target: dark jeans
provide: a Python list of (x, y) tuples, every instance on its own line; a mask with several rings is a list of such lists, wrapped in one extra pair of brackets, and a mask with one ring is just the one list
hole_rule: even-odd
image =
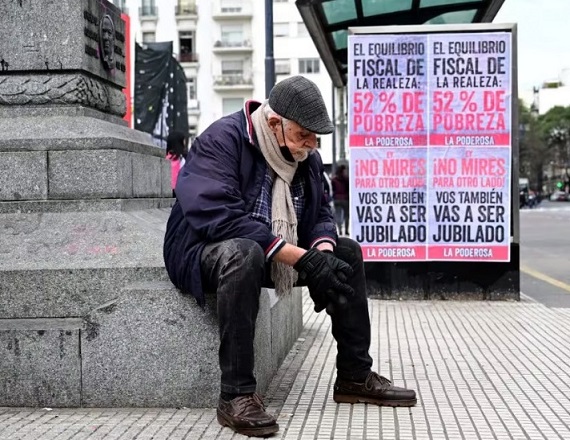
[[(220, 337), (219, 359), (221, 371), (221, 391), (228, 393), (249, 393), (256, 391), (256, 381), (253, 374), (254, 364), (253, 346), (256, 320), (259, 307), (259, 296), (262, 287), (271, 287), (263, 250), (256, 242), (246, 239), (233, 239), (207, 245), (203, 252), (201, 262), (202, 276), (205, 290), (216, 292)], [(333, 336), (337, 342), (337, 372), (339, 377), (350, 380), (361, 377), (371, 370), (372, 360), (368, 353), (370, 342), (370, 326), (363, 261), (360, 246), (353, 240), (346, 238), (339, 238), (335, 253), (337, 257), (350, 264), (355, 273), (348, 281), (355, 291), (354, 297), (349, 298), (346, 308), (331, 315)]]

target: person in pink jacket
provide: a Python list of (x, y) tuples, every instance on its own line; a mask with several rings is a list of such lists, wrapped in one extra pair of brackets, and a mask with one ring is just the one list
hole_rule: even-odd
[(185, 158), (188, 152), (188, 139), (181, 131), (173, 131), (168, 136), (167, 140), (166, 157), (171, 163), (171, 184), (173, 193), (173, 197), (176, 197), (175, 190), (178, 174), (185, 162)]

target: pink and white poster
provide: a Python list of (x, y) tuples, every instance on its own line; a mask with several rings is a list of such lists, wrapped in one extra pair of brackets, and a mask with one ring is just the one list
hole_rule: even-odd
[(349, 35), (348, 80), (351, 216), (351, 236), (361, 244), (366, 261), (415, 261), (438, 260), (463, 261), (510, 261), (512, 83), (511, 36), (510, 32), (459, 32), (453, 33), (375, 34)]

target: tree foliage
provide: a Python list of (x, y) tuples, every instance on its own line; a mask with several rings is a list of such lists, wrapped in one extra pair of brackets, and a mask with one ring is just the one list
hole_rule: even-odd
[(519, 147), (519, 166), (520, 176), (529, 178), (532, 186), (538, 189), (542, 189), (545, 170), (552, 162), (557, 168), (566, 168), (567, 172), (570, 165), (570, 107), (554, 107), (544, 114), (537, 117), (520, 100), (519, 105), (519, 121), (521, 132)]
[(559, 165), (567, 168), (570, 161), (570, 107), (555, 106), (539, 118), (541, 138), (548, 145), (552, 157)]
[(544, 167), (548, 162), (547, 146), (543, 141), (540, 134), (540, 126), (539, 122), (533, 113), (526, 107), (522, 101), (519, 101), (519, 126), (520, 130), (519, 155), (519, 176), (529, 178), (532, 187), (538, 189), (542, 187), (543, 181), (543, 171)]

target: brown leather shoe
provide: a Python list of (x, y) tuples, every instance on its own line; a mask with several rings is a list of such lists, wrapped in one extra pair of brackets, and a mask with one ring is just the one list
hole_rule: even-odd
[(393, 386), (390, 381), (374, 372), (370, 372), (364, 383), (359, 383), (347, 381), (337, 378), (334, 385), (333, 400), (338, 403), (370, 403), (382, 406), (401, 407), (405, 407), (414, 406), (417, 402), (415, 391)]
[(265, 437), (277, 432), (279, 428), (275, 418), (266, 412), (261, 397), (256, 393), (249, 395), (240, 396), (228, 401), (226, 401), (220, 398), (217, 410), (217, 420), (222, 426), (226, 426), (238, 433), (246, 436)]

